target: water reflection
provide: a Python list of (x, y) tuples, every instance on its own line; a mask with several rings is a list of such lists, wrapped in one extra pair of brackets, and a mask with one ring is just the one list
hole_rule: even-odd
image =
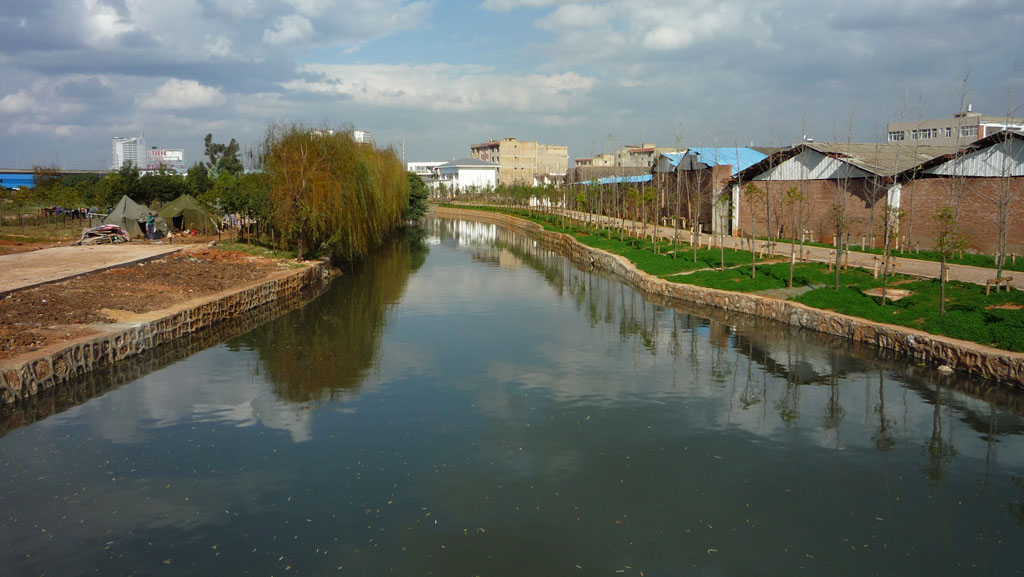
[(273, 384), (279, 399), (292, 402), (305, 402), (345, 396), (357, 389), (368, 370), (374, 367), (380, 344), (381, 335), (393, 309), (402, 296), (409, 278), (424, 262), (428, 249), (421, 230), (414, 229), (391, 239), (370, 259), (358, 265), (354, 271), (335, 280), (326, 295), (295, 312), (284, 322), (265, 325), (243, 336), (230, 346), (238, 348), (250, 348), (256, 352), (267, 377)]
[[(309, 304), (325, 292), (330, 284), (326, 282), (317, 283), (305, 290), (261, 307), (244, 312), (228, 321), (217, 324), (149, 350), (111, 366), (99, 369), (68, 381), (27, 401), (0, 409), (0, 437), (13, 430), (63, 412), (131, 382), (137, 381), (159, 370), (246, 333), (280, 316)], [(175, 388), (181, 392), (179, 383)]]
[(12, 432), (0, 441), (4, 474), (0, 479), (0, 563), (12, 574), (261, 574), (608, 575), (899, 574), (1005, 574), (1020, 570), (1014, 541), (1024, 516), (1024, 435), (1015, 397), (978, 397), (959, 390), (982, 390), (976, 380), (935, 378), (930, 369), (847, 342), (723, 311), (668, 307), (603, 276), (576, 267), (530, 240), (489, 225), (432, 220), (421, 248), (388, 246), (374, 264), (335, 282), (318, 301), (244, 336), (177, 362), (58, 416)]

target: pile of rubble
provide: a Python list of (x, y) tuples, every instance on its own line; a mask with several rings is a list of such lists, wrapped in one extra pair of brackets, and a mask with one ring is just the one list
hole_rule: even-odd
[(128, 232), (123, 228), (116, 225), (109, 224), (83, 230), (81, 239), (73, 245), (88, 245), (109, 244), (129, 242), (130, 238)]

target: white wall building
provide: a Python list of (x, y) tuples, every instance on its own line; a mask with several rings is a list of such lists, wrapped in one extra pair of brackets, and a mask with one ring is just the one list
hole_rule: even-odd
[(432, 188), (439, 189), (443, 186), (448, 192), (464, 192), (471, 189), (492, 189), (496, 186), (499, 166), (493, 163), (471, 158), (465, 158), (443, 164), (435, 168), (435, 179), (431, 184)]
[(357, 130), (353, 130), (353, 140), (360, 144), (367, 144), (365, 145), (375, 146), (374, 138), (369, 131)]
[(424, 179), (433, 178), (434, 174), (436, 168), (446, 163), (442, 161), (431, 161), (427, 162), (407, 162), (407, 171), (415, 173)]
[(183, 149), (164, 149), (153, 147), (147, 151), (147, 159), (145, 167), (146, 171), (157, 171), (163, 168), (168, 171), (181, 173), (185, 173), (186, 171)]
[(147, 163), (144, 140), (142, 136), (129, 138), (119, 137), (112, 137), (112, 155), (111, 170), (118, 170), (127, 162), (140, 169), (145, 169)]

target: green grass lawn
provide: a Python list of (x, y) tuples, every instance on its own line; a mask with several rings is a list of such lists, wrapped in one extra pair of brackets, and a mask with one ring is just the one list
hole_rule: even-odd
[[(803, 263), (795, 265), (794, 287), (816, 287), (791, 299), (815, 308), (833, 311), (874, 321), (904, 326), (1011, 351), (1024, 352), (1024, 291), (1000, 292), (985, 296), (983, 286), (958, 282), (946, 283), (946, 316), (939, 316), (939, 281), (935, 279), (916, 280), (902, 275), (890, 276), (889, 287), (912, 291), (912, 295), (883, 306), (880, 298), (866, 295), (862, 291), (882, 286), (882, 278), (875, 279), (869, 271), (851, 268), (840, 273), (839, 290), (834, 290), (835, 273), (821, 263)], [(587, 230), (582, 226), (563, 228), (559, 218), (549, 215), (537, 215), (528, 211), (491, 208), (494, 212), (510, 214), (542, 224), (546, 229), (571, 234), (583, 244), (625, 257), (646, 273), (674, 282), (741, 292), (754, 292), (788, 287), (789, 262), (763, 263), (757, 265), (756, 278), (752, 278), (749, 251), (725, 250), (727, 270), (712, 270), (720, 265), (720, 249), (699, 249), (697, 264), (693, 263), (689, 244), (681, 244), (675, 259), (668, 253), (674, 249), (668, 240), (659, 244), (661, 254), (655, 254), (651, 241), (627, 238), (622, 243), (616, 233), (609, 239), (606, 231)], [(965, 261), (968, 257), (992, 259), (978, 255), (965, 255)]]

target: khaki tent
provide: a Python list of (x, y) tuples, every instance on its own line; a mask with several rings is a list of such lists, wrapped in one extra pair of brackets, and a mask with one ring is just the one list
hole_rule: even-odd
[(166, 235), (168, 228), (166, 221), (158, 215), (155, 211), (137, 203), (125, 195), (121, 199), (108, 216), (103, 219), (102, 224), (113, 224), (123, 228), (134, 238), (145, 238), (146, 217), (150, 214), (154, 215), (156, 232), (158, 236)]
[(207, 234), (216, 233), (219, 229), (219, 223), (217, 219), (204, 210), (195, 198), (187, 194), (183, 194), (165, 206), (159, 211), (159, 215), (167, 222), (171, 224), (172, 229), (179, 230), (192, 229)]

